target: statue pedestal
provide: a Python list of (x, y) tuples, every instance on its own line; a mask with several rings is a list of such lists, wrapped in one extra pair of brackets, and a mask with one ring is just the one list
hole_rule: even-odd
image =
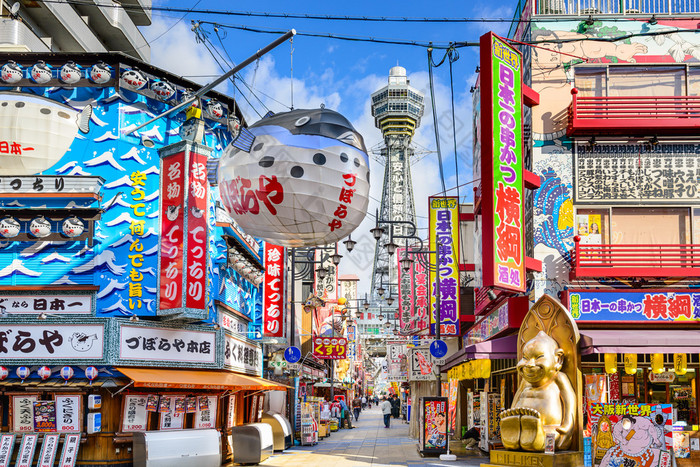
[(490, 450), (490, 463), (486, 464), (481, 464), (481, 467), (525, 466), (532, 467), (579, 467), (583, 465), (583, 452), (579, 451), (563, 451), (552, 454), (537, 453), (520, 451)]

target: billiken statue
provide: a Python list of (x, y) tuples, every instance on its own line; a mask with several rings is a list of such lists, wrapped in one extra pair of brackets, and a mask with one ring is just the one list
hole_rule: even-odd
[(554, 432), (557, 450), (565, 450), (570, 447), (575, 430), (576, 394), (569, 377), (561, 371), (564, 361), (564, 352), (553, 338), (541, 331), (535, 337), (524, 344), (522, 351), (522, 357), (516, 366), (520, 375), (520, 385), (514, 397), (512, 407), (501, 412), (500, 417), (501, 436), (503, 445), (507, 450), (521, 450), (539, 452), (544, 450), (546, 434)]

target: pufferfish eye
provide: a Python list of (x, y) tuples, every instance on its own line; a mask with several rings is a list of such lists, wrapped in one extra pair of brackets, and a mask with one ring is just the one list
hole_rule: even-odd
[(306, 116), (302, 116), (304, 117), (301, 117), (295, 122), (295, 126), (299, 127), (304, 125), (309, 122), (310, 118), (311, 117)]
[(358, 139), (356, 135), (352, 132), (349, 131), (344, 133), (338, 137), (338, 140), (354, 147), (360, 148), (360, 144)]

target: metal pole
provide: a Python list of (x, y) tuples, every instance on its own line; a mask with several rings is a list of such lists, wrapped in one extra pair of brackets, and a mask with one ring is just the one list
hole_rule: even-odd
[(289, 345), (294, 347), (295, 343), (295, 285), (296, 263), (295, 256), (296, 248), (292, 248), (291, 251), (292, 258), (291, 261), (291, 276), (290, 274), (291, 282), (291, 299), (290, 316), (291, 320), (289, 330), (290, 334), (289, 339)]
[[(440, 243), (436, 235), (436, 248), (435, 252), (436, 262), (435, 260), (436, 268), (436, 308), (435, 312), (436, 318), (436, 339), (440, 340), (441, 336), (440, 327), (441, 327), (440, 304), (441, 293), (440, 292), (440, 278), (439, 257), (439, 253)], [(442, 398), (441, 376), (440, 367), (441, 366), (437, 365), (437, 381), (438, 389), (437, 387), (438, 396)]]
[(295, 29), (292, 29), (265, 47), (259, 50), (254, 54), (209, 84), (203, 87), (186, 100), (144, 123), (128, 131), (125, 135), (131, 134), (161, 118), (185, 107), (205, 94), (262, 56), (266, 54), (295, 35), (296, 33)]
[(330, 398), (331, 404), (334, 400), (334, 366), (335, 360), (330, 360), (330, 373), (331, 379), (330, 394)]

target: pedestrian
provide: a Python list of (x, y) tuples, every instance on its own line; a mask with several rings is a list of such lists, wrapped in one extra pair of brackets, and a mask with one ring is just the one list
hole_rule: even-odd
[(391, 411), (393, 418), (398, 419), (400, 415), (400, 409), (401, 403), (399, 399), (396, 395), (393, 395), (392, 399), (391, 400), (391, 405), (392, 409)]
[(355, 418), (356, 421), (358, 421), (360, 412), (361, 411), (362, 401), (360, 397), (358, 396), (353, 400), (352, 405), (353, 411)]
[(390, 424), (391, 414), (392, 407), (390, 401), (383, 395), (382, 400), (379, 406), (382, 412), (384, 419), (384, 423), (386, 429), (390, 428)]
[(367, 398), (364, 396), (362, 396), (361, 400), (362, 406), (363, 411), (366, 407), (367, 409)]
[(331, 413), (333, 417), (339, 419), (340, 422), (341, 412), (341, 404), (337, 401), (339, 400), (335, 400), (331, 405)]
[(341, 406), (342, 412), (341, 417), (345, 419), (346, 420), (348, 425), (348, 429), (350, 429), (354, 428), (352, 425), (351, 418), (351, 414), (348, 406), (343, 398), (340, 398), (339, 401)]

